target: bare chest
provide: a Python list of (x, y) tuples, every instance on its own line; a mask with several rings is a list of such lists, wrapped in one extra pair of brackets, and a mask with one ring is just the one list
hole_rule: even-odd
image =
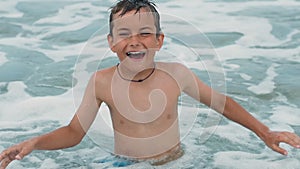
[(110, 98), (107, 103), (110, 109), (113, 125), (115, 130), (123, 134), (134, 137), (145, 137), (154, 136), (165, 131), (173, 125), (177, 125), (177, 110), (178, 98), (180, 94), (180, 90), (178, 86), (173, 79), (166, 78), (159, 80), (154, 83), (144, 84), (144, 85), (135, 83), (130, 85), (126, 85), (112, 86)]

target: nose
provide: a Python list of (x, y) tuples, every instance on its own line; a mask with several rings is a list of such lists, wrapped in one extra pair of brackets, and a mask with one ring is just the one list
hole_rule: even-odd
[(129, 39), (129, 45), (132, 47), (136, 47), (141, 45), (140, 39), (138, 35), (139, 34), (134, 34), (136, 35), (132, 35)]

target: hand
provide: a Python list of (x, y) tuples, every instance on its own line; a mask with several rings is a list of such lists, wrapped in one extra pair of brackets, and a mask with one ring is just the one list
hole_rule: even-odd
[(279, 153), (284, 155), (288, 155), (288, 154), (287, 150), (283, 149), (284, 148), (279, 147), (279, 145), (281, 142), (286, 143), (294, 147), (299, 149), (300, 147), (300, 137), (293, 133), (287, 132), (283, 132), (269, 131), (266, 136), (262, 139), (268, 147), (269, 147), (273, 150)]
[(25, 141), (17, 145), (11, 147), (3, 151), (0, 155), (0, 169), (4, 169), (14, 160), (19, 160), (23, 159), (23, 157), (27, 155), (33, 151), (34, 150), (34, 146), (33, 141), (29, 140), (30, 141)]

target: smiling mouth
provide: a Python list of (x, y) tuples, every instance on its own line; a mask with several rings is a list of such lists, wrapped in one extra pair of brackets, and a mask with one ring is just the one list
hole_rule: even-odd
[(146, 52), (127, 52), (126, 55), (130, 58), (137, 59), (141, 59), (145, 56)]

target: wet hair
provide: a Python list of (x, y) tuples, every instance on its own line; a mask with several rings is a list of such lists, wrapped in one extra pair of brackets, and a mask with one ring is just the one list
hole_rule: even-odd
[(138, 13), (142, 7), (143, 8), (148, 9), (153, 15), (156, 29), (156, 33), (158, 36), (161, 32), (160, 21), (160, 16), (156, 8), (156, 5), (152, 2), (148, 0), (121, 0), (115, 5), (110, 8), (111, 10), (110, 16), (109, 19), (109, 33), (112, 37), (113, 23), (113, 18), (115, 14), (121, 11), (122, 12), (118, 15), (122, 17), (124, 15), (128, 12), (135, 10), (135, 13)]

